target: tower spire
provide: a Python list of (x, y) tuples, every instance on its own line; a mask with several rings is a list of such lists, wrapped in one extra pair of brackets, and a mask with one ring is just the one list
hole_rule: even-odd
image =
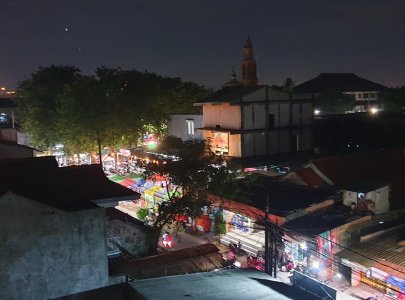
[(241, 64), (242, 72), (242, 77), (241, 82), (245, 85), (251, 86), (252, 85), (257, 85), (258, 83), (257, 73), (256, 66), (256, 62), (254, 56), (253, 45), (249, 36), (250, 35), (248, 35), (243, 48), (243, 59)]

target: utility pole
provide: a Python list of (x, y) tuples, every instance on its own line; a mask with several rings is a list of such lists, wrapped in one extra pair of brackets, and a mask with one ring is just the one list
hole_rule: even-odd
[(272, 261), (271, 263), (269, 244), (269, 223), (268, 219), (269, 213), (269, 195), (267, 195), (266, 198), (266, 203), (265, 218), (264, 223), (265, 221), (265, 273), (271, 275), (272, 275), (271, 269)]
[(101, 143), (100, 138), (97, 138), (98, 147), (99, 157), (99, 163), (102, 170), (103, 168), (102, 158), (101, 147)]

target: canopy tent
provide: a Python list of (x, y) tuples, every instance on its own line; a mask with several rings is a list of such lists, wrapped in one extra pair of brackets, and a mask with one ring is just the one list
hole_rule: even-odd
[(119, 184), (124, 186), (128, 188), (134, 184), (136, 183), (136, 181), (130, 178), (125, 178), (123, 181), (119, 182)]
[(125, 179), (123, 176), (117, 174), (113, 174), (115, 175), (108, 176), (108, 179), (114, 182), (119, 183)]
[(157, 174), (155, 174), (153, 175), (147, 179), (155, 182), (167, 181), (168, 179), (168, 177), (159, 175)]
[(138, 173), (132, 173), (132, 172), (128, 174), (127, 177), (128, 178), (130, 178), (136, 181), (138, 181), (142, 179), (143, 179), (143, 175)]

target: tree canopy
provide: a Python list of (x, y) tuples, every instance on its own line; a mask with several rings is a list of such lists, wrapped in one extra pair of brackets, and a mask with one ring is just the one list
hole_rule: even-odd
[(173, 155), (177, 158), (171, 160), (159, 161), (159, 163), (151, 163), (144, 165), (146, 177), (156, 174), (167, 177), (170, 184), (174, 190), (168, 193), (169, 197), (169, 201), (162, 202), (159, 206), (157, 214), (153, 221), (151, 237), (156, 241), (151, 243), (152, 248), (157, 243), (157, 239), (164, 226), (174, 220), (176, 215), (181, 214), (185, 214), (191, 217), (196, 217), (202, 212), (201, 207), (208, 205), (207, 198), (209, 193), (215, 194), (220, 193), (221, 189), (234, 179), (234, 175), (227, 170), (223, 163), (223, 158), (214, 154), (209, 148), (209, 141), (197, 140), (182, 141), (176, 138), (168, 137), (162, 141), (160, 152), (164, 151), (168, 154)]
[(101, 67), (97, 69), (94, 76), (82, 75), (77, 68), (68, 66), (51, 66), (41, 67), (27, 79), (20, 83), (17, 89), (17, 113), (18, 121), (23, 130), (31, 134), (34, 146), (44, 148), (60, 143), (64, 144), (72, 151), (94, 150), (99, 139), (104, 146), (114, 147), (123, 146), (127, 147), (136, 146), (139, 139), (146, 133), (154, 133), (162, 134), (169, 113), (194, 113), (197, 108), (193, 106), (194, 100), (208, 92), (203, 87), (191, 82), (184, 82), (180, 79), (165, 77), (152, 73), (133, 70), (112, 69)]
[(325, 113), (344, 113), (347, 111), (352, 110), (355, 106), (355, 100), (353, 96), (339, 92), (333, 91), (328, 91), (319, 94), (316, 98), (314, 102), (314, 108), (319, 109)]

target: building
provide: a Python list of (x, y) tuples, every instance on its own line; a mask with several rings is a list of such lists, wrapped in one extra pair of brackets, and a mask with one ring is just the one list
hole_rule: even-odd
[(99, 165), (58, 168), (56, 161), (53, 157), (35, 158), (0, 161), (0, 227), (2, 228), (0, 254), (0, 263), (2, 270), (0, 277), (0, 299), (50, 299), (101, 287), (108, 285), (108, 253), (106, 237), (106, 216), (104, 207), (113, 207), (120, 201), (140, 198), (138, 194), (108, 180)]
[(362, 237), (361, 241), (350, 246), (350, 248), (341, 251), (336, 255), (341, 258), (341, 263), (348, 268), (352, 285), (357, 286), (363, 284), (370, 286), (378, 291), (388, 295), (395, 299), (405, 299), (405, 249), (403, 243), (405, 238), (404, 233), (404, 224), (390, 230), (385, 230)]
[(315, 97), (322, 93), (329, 92), (340, 92), (354, 97), (355, 101), (355, 105), (354, 109), (357, 111), (367, 111), (370, 107), (374, 107), (378, 102), (378, 94), (386, 88), (385, 86), (381, 85), (360, 77), (352, 73), (321, 73), (320, 75), (295, 87), (293, 92), (300, 93), (310, 93)]
[(191, 274), (147, 279), (124, 283), (61, 298), (59, 300), (90, 299), (106, 299), (129, 300), (141, 299), (156, 300), (164, 299), (175, 300), (184, 298), (221, 300), (234, 299), (267, 299), (288, 300), (295, 299), (306, 300), (321, 299), (332, 294), (336, 296), (336, 291), (327, 290), (324, 288), (318, 290), (316, 294), (308, 292), (299, 288), (285, 284), (262, 272), (252, 269), (235, 269), (231, 270), (216, 270), (212, 272), (197, 273)]
[(312, 115), (311, 99), (304, 94), (290, 94), (270, 87), (266, 85), (258, 85), (258, 80), (252, 42), (248, 37), (243, 49), (243, 59), (241, 63), (242, 73), (242, 81), (237, 81), (235, 72), (232, 73), (231, 80), (226, 83), (223, 88), (214, 93), (209, 98), (196, 100), (195, 105), (203, 107), (203, 126), (198, 129), (203, 131), (204, 138), (211, 140), (212, 150), (216, 153), (222, 155), (241, 158), (263, 156), (272, 154), (305, 151), (312, 150), (312, 135), (311, 131)]
[[(389, 207), (392, 209), (404, 208), (405, 188), (403, 181), (405, 177), (405, 153), (403, 149), (397, 149), (395, 150), (383, 150), (366, 153), (359, 153), (347, 155), (333, 156), (315, 159), (310, 162), (306, 168), (289, 173), (284, 180), (299, 184), (303, 184), (312, 187), (316, 187), (328, 185), (333, 185), (342, 191), (358, 190), (350, 192), (356, 192), (357, 198), (370, 191), (380, 192), (379, 197), (382, 202), (374, 205), (382, 205), (381, 210), (385, 211), (388, 206), (385, 199), (387, 196), (388, 190), (385, 186), (389, 185)], [(346, 204), (351, 206), (351, 202), (346, 199)], [(369, 196), (376, 200), (375, 196)]]
[(170, 114), (168, 122), (168, 135), (177, 137), (184, 141), (192, 139), (204, 139), (202, 132), (196, 129), (203, 127), (203, 116), (200, 114)]
[(136, 291), (139, 299), (178, 299), (191, 297), (194, 299), (220, 299), (224, 300), (229, 299), (277, 299), (281, 300), (294, 299), (306, 300), (313, 299), (320, 299), (320, 297), (315, 296), (295, 287), (283, 283), (262, 272), (251, 269), (237, 269), (233, 270), (221, 270), (216, 272), (200, 273), (134, 281), (130, 284)]

